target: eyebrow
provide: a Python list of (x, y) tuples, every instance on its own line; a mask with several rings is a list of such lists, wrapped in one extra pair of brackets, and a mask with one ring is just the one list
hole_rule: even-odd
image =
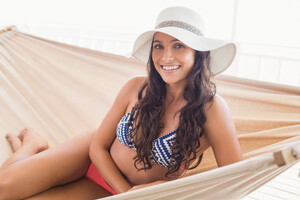
[[(156, 43), (154, 42), (158, 43), (162, 43), (162, 42), (158, 40), (154, 40), (153, 43)], [(172, 42), (180, 41), (177, 39), (173, 39), (173, 40), (170, 41)]]

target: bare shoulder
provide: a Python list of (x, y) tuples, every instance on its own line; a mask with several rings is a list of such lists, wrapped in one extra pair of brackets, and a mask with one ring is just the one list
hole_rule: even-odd
[(132, 77), (127, 81), (125, 85), (128, 85), (128, 87), (134, 88), (136, 88), (134, 87), (139, 88), (146, 82), (147, 78), (146, 76), (134, 76)]
[(220, 114), (225, 117), (225, 116), (230, 113), (229, 108), (225, 100), (218, 94), (217, 93), (214, 97), (212, 102), (207, 105), (207, 117), (216, 117), (216, 115), (220, 115)]
[(125, 83), (119, 92), (116, 101), (117, 99), (117, 102), (123, 101), (122, 102), (126, 103), (126, 107), (128, 107), (134, 100), (135, 102), (138, 96), (138, 93), (140, 89), (146, 81), (148, 79), (144, 76), (134, 76), (129, 79)]
[(218, 166), (222, 166), (238, 161), (242, 159), (239, 143), (237, 139), (235, 127), (229, 108), (225, 100), (221, 96), (216, 94), (213, 100), (207, 107), (207, 113), (206, 111), (207, 120), (205, 126), (205, 131), (204, 133), (208, 140), (208, 141), (213, 149), (216, 159)]
[(216, 139), (216, 137), (222, 137), (222, 136), (226, 131), (235, 134), (235, 129), (234, 125), (229, 108), (226, 102), (220, 95), (216, 94), (214, 97), (213, 101), (211, 102), (207, 105), (206, 114), (207, 120), (205, 126), (205, 132), (207, 137)]
[(141, 87), (144, 85), (147, 79), (145, 76), (134, 76), (130, 78), (124, 85), (122, 89), (122, 90), (126, 90), (125, 91), (128, 97), (129, 96), (136, 96)]

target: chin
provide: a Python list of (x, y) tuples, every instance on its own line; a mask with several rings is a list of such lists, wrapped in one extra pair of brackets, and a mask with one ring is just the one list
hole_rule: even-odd
[(171, 78), (173, 79), (169, 78), (162, 78), (165, 83), (170, 85), (173, 84), (186, 84), (186, 80), (181, 80), (175, 79)]

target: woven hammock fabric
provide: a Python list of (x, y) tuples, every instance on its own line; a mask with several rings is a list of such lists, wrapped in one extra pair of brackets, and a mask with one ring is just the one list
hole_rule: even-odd
[[(12, 153), (10, 147), (4, 136), (8, 132), (16, 133), (25, 127), (32, 127), (50, 142), (50, 146), (60, 143), (80, 133), (93, 129), (97, 129), (104, 116), (112, 104), (117, 93), (126, 80), (133, 76), (146, 74), (145, 66), (136, 60), (47, 40), (13, 30), (0, 33), (0, 164)], [(294, 164), (292, 163), (279, 167), (275, 164), (273, 152), (292, 145), (296, 146), (300, 141), (300, 88), (225, 76), (218, 76), (216, 80), (217, 84), (217, 91), (227, 102), (234, 120), (245, 160), (225, 167), (215, 169), (216, 165), (211, 148), (204, 155), (203, 161), (198, 168), (187, 172), (186, 177), (160, 185), (111, 197), (107, 199), (206, 199), (226, 198), (235, 199), (243, 197), (278, 175)]]

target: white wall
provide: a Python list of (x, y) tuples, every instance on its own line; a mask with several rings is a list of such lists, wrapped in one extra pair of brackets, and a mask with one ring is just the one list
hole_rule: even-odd
[(300, 85), (300, 30), (299, 26), (300, 18), (300, 0), (294, 0), (147, 0), (109, 0), (105, 1), (99, 0), (0, 0), (0, 27), (16, 25), (19, 30), (36, 35), (68, 43), (108, 52), (124, 55), (130, 52), (134, 41), (138, 34), (145, 30), (153, 28), (157, 14), (164, 8), (173, 5), (179, 5), (189, 7), (199, 11), (204, 19), (207, 36), (227, 40), (233, 40), (239, 45), (239, 53), (235, 64), (224, 73), (243, 77), (295, 85)]

